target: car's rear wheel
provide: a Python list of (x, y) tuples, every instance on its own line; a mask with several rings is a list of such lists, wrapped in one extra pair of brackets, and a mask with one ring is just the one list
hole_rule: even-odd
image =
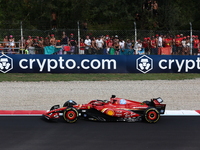
[(65, 109), (63, 113), (63, 117), (65, 121), (69, 123), (73, 123), (77, 121), (78, 117), (78, 112), (76, 108), (72, 107), (69, 107)]
[(160, 116), (160, 114), (156, 108), (148, 108), (145, 112), (144, 117), (147, 122), (151, 123), (155, 123), (159, 120)]

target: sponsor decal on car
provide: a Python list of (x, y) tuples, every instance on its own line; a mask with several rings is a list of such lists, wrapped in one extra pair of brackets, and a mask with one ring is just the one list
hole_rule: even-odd
[(126, 100), (125, 99), (121, 99), (120, 102), (120, 104), (126, 104)]
[(113, 110), (108, 110), (107, 113), (107, 115), (111, 116), (115, 115), (114, 114)]

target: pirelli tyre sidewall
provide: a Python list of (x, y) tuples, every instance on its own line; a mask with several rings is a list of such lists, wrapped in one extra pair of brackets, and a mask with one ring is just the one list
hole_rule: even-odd
[(63, 113), (63, 117), (65, 121), (69, 123), (73, 123), (77, 121), (78, 117), (78, 112), (76, 108), (72, 107), (69, 107), (65, 109)]
[(159, 120), (160, 116), (160, 114), (156, 108), (150, 108), (152, 107), (148, 108), (147, 109), (145, 112), (144, 117), (147, 122), (151, 123), (155, 123)]

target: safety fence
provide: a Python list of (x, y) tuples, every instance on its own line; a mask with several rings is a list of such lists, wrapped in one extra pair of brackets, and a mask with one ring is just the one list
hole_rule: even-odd
[[(93, 37), (104, 36), (109, 35), (109, 37), (115, 37), (116, 34), (120, 40), (120, 38), (121, 38), (125, 40), (127, 39), (131, 39), (135, 40), (135, 38), (143, 40), (144, 37), (151, 37), (157, 35), (155, 34), (171, 35), (175, 36), (178, 34), (182, 34), (185, 36), (190, 35), (190, 30), (184, 30), (166, 31), (146, 30), (137, 30), (136, 33), (137, 33), (135, 36), (135, 30), (87, 30), (87, 31), (80, 29), (80, 38), (86, 39), (86, 35), (90, 35), (88, 36)], [(14, 37), (16, 42), (20, 40), (22, 35), (26, 40), (30, 36), (33, 38), (37, 38), (37, 36), (45, 38), (46, 37), (50, 38), (50, 34), (54, 34), (56, 39), (61, 41), (62, 37), (64, 31), (68, 37), (69, 37), (71, 33), (73, 33), (75, 38), (78, 40), (78, 29), (67, 29), (47, 30), (37, 30), (23, 29), (23, 34), (21, 34), (21, 29), (0, 29), (0, 41), (3, 41), (4, 37), (7, 36), (9, 37), (11, 35)], [(200, 31), (198, 30), (193, 30), (191, 34), (196, 35), (200, 36)]]

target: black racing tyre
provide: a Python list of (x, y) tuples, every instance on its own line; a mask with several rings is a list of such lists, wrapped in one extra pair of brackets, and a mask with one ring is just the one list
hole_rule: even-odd
[(156, 108), (149, 107), (151, 108), (147, 108), (147, 109), (144, 113), (144, 118), (147, 122), (151, 123), (155, 123), (159, 120), (160, 116), (160, 114)]
[(73, 123), (77, 121), (78, 117), (78, 113), (79, 114), (76, 108), (72, 107), (69, 107), (65, 109), (63, 113), (63, 117), (65, 121), (69, 123)]

